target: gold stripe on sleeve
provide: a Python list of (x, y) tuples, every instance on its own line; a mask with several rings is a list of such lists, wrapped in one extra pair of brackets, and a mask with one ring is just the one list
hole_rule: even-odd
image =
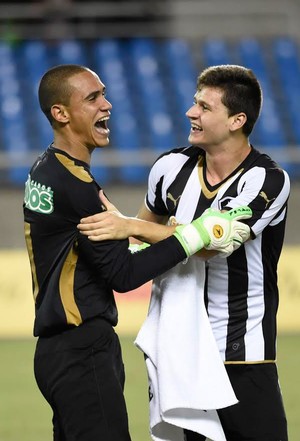
[(82, 323), (82, 318), (79, 310), (76, 304), (74, 296), (74, 281), (76, 264), (78, 259), (78, 255), (73, 246), (64, 263), (59, 281), (59, 285), (60, 295), (64, 310), (66, 315), (67, 323), (72, 324), (77, 326)]
[(93, 182), (93, 179), (89, 173), (85, 170), (83, 166), (76, 165), (75, 162), (64, 155), (59, 153), (54, 154), (58, 160), (59, 160), (61, 164), (69, 170), (69, 172), (82, 181), (89, 183)]
[(33, 284), (33, 294), (34, 300), (36, 300), (39, 290), (36, 271), (32, 242), (31, 233), (31, 227), (29, 223), (25, 222), (24, 225), (25, 239), (29, 258), (32, 276)]

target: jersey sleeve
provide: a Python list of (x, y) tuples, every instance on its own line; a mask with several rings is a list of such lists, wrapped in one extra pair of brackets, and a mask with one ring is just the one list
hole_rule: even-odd
[(248, 205), (252, 210), (253, 214), (251, 219), (245, 221), (251, 228), (255, 235), (260, 234), (267, 225), (275, 225), (285, 218), (290, 190), (290, 180), (288, 174), (283, 170), (279, 168), (272, 168), (266, 169), (262, 167), (253, 167), (240, 179), (238, 191), (238, 195), (228, 203), (227, 208), (234, 208), (243, 205)]
[[(113, 289), (119, 292), (125, 292), (134, 289), (168, 270), (186, 258), (186, 255), (183, 248), (175, 237), (170, 237), (137, 253), (132, 254), (129, 249), (129, 240), (92, 242), (86, 237), (80, 234), (76, 227), (76, 239), (79, 255), (98, 277), (105, 281)], [(79, 222), (80, 218), (103, 210), (98, 193), (98, 185), (94, 182), (89, 184), (87, 183), (78, 182), (73, 188), (74, 192), (70, 195), (69, 209), (76, 224)]]
[[(154, 164), (150, 172), (148, 180), (148, 191), (146, 197), (145, 204), (150, 211), (157, 215), (164, 216), (170, 215), (170, 200), (173, 201), (174, 196), (173, 192), (175, 191), (175, 194), (181, 195), (192, 171), (198, 162), (199, 160), (199, 156), (202, 155), (202, 150), (197, 147), (181, 147), (169, 151), (160, 156)], [(172, 189), (172, 193), (170, 193), (169, 189)]]
[(172, 236), (147, 248), (135, 253), (129, 252), (129, 244), (128, 240), (95, 242), (90, 241), (84, 236), (79, 236), (78, 241), (80, 253), (85, 260), (94, 270), (100, 278), (104, 279), (111, 288), (119, 292), (126, 292), (134, 289), (162, 274), (167, 271), (186, 258), (184, 250), (176, 238)]
[(162, 157), (161, 159), (157, 160), (151, 169), (149, 174), (148, 181), (148, 188), (147, 193), (145, 199), (145, 203), (148, 209), (154, 213), (158, 215), (164, 216), (168, 214), (168, 210), (166, 204), (166, 202), (163, 197), (163, 186), (165, 177), (164, 172), (164, 167), (163, 163), (165, 162)]

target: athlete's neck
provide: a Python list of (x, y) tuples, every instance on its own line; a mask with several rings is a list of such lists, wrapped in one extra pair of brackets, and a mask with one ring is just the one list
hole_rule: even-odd
[(240, 149), (213, 151), (206, 151), (206, 179), (211, 185), (215, 185), (223, 181), (235, 170), (239, 167), (249, 154), (251, 150), (250, 144), (248, 144), (238, 148)]
[(91, 155), (93, 150), (84, 145), (76, 140), (65, 139), (64, 137), (58, 136), (54, 136), (53, 146), (56, 148), (64, 151), (74, 158), (84, 162), (90, 165), (91, 161)]

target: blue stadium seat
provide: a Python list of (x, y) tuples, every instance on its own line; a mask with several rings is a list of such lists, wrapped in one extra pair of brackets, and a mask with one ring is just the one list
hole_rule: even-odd
[(149, 38), (137, 38), (131, 40), (129, 46), (130, 55), (133, 68), (132, 72), (138, 92), (140, 95), (142, 103), (142, 111), (144, 114), (150, 135), (149, 141), (150, 145), (146, 146), (152, 148), (158, 152), (168, 150), (176, 145), (174, 134), (174, 128), (166, 100), (165, 91), (162, 84), (161, 77), (160, 66), (157, 59), (157, 55), (156, 42)]
[(168, 79), (167, 83), (169, 96), (173, 97), (174, 103), (170, 112), (176, 120), (174, 122), (175, 127), (178, 131), (177, 135), (179, 145), (187, 145), (187, 139), (190, 129), (190, 123), (185, 114), (189, 108), (193, 105), (193, 98), (196, 91), (196, 86), (197, 74), (191, 50), (189, 44), (183, 39), (174, 38), (165, 40), (162, 44), (162, 54), (165, 59), (168, 68), (166, 74)]
[(15, 184), (23, 184), (27, 177), (29, 168), (22, 165), (27, 159), (29, 150), (28, 139), (25, 123), (25, 112), (19, 82), (17, 76), (17, 69), (12, 48), (8, 43), (0, 42), (0, 100), (1, 104), (0, 109), (0, 117), (2, 121), (2, 141), (4, 149), (7, 153), (12, 165), (8, 174), (10, 181)]
[(30, 147), (34, 150), (39, 150), (44, 149), (52, 142), (53, 138), (51, 127), (47, 119), (40, 109), (38, 101), (38, 88), (41, 77), (50, 67), (46, 44), (41, 41), (24, 41), (21, 47), (21, 54), (23, 69), (24, 69), (22, 73), (24, 84), (24, 98), (28, 112), (28, 125), (30, 138), (31, 142)]
[(54, 58), (56, 64), (71, 64), (88, 65), (88, 60), (86, 48), (85, 44), (80, 40), (75, 40), (69, 39), (71, 40), (63, 40), (58, 42), (54, 47), (53, 56), (53, 60)]
[(233, 62), (228, 46), (223, 39), (215, 39), (211, 38), (204, 41), (202, 47), (203, 58), (205, 65), (205, 67), (217, 65), (232, 64)]
[(296, 45), (295, 41), (290, 38), (276, 38), (273, 42), (273, 52), (280, 79), (279, 85), (280, 84), (286, 97), (287, 104), (286, 105), (284, 111), (288, 113), (292, 128), (296, 144), (300, 147), (300, 115), (299, 111), (300, 95), (300, 69), (299, 50)]
[[(127, 72), (126, 68), (124, 64), (122, 49), (122, 41), (114, 39), (103, 39), (95, 42), (94, 47), (94, 63), (101, 79), (104, 83), (107, 89), (107, 97), (113, 106), (109, 124), (111, 131), (111, 149), (115, 148), (119, 159), (124, 158), (124, 163), (132, 155), (132, 162), (134, 162), (137, 155), (142, 150), (141, 140), (128, 83)], [(118, 175), (118, 179), (124, 180), (129, 183), (135, 183), (144, 182), (147, 176), (148, 169), (142, 166), (128, 164), (120, 167)]]
[(263, 147), (284, 147), (286, 144), (286, 140), (280, 122), (279, 114), (269, 74), (263, 48), (257, 40), (251, 38), (241, 40), (237, 46), (241, 62), (241, 64), (253, 70), (253, 71), (261, 83), (264, 98), (262, 111), (259, 119), (255, 127), (253, 136), (256, 135), (256, 143)]

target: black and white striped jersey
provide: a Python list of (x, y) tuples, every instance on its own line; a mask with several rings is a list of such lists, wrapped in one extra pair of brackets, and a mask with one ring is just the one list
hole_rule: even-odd
[(149, 175), (148, 192), (146, 196), (146, 203), (149, 209), (156, 214), (169, 216), (174, 215), (179, 223), (187, 223), (199, 216), (210, 206), (220, 210), (234, 208), (241, 205), (248, 205), (253, 211), (253, 217), (247, 221), (256, 237), (242, 246), (226, 259), (217, 256), (209, 260), (206, 265), (205, 295), (210, 322), (221, 354), (225, 362), (238, 362), (273, 361), (276, 357), (276, 317), (278, 306), (277, 265), (283, 244), (290, 184), (288, 175), (268, 156), (259, 152), (253, 148), (244, 162), (221, 183), (211, 186), (206, 179), (205, 152), (198, 147), (177, 148), (160, 156), (153, 166)]

